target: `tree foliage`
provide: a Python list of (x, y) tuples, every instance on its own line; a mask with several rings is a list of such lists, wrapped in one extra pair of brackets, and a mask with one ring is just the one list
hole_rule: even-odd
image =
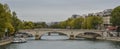
[(0, 37), (2, 37), (6, 35), (6, 31), (8, 35), (14, 34), (15, 33), (19, 31), (19, 29), (29, 28), (33, 28), (33, 26), (34, 26), (32, 22), (27, 22), (23, 23), (17, 16), (16, 12), (11, 12), (11, 11), (8, 5), (6, 4), (0, 4)]
[(74, 19), (70, 22), (69, 26), (70, 24), (71, 28), (76, 29), (81, 29), (82, 24), (84, 20), (85, 19), (81, 17), (79, 18)]
[(14, 32), (19, 32), (17, 31), (23, 27), (23, 24), (21, 20), (19, 19), (18, 18), (16, 12), (12, 12), (12, 24), (15, 30)]
[(0, 4), (0, 36), (3, 36), (5, 33), (6, 28), (9, 33), (10, 34), (14, 32), (14, 29), (11, 23), (12, 19), (11, 20), (12, 16), (11, 12), (7, 4), (2, 5), (4, 4)]
[(34, 22), (34, 28), (46, 28), (47, 26), (46, 22)]
[(101, 23), (102, 25), (103, 19), (102, 21), (102, 17), (98, 16), (89, 16), (85, 18), (81, 17), (77, 18), (70, 18), (66, 20), (59, 23), (60, 24), (55, 24), (51, 26), (54, 28), (63, 28), (76, 29), (98, 29), (96, 28), (100, 26)]
[(97, 29), (97, 28), (101, 23), (102, 25), (103, 20), (102, 22), (102, 17), (98, 16), (88, 16), (86, 19), (86, 23), (85, 21), (87, 29)]
[(33, 29), (34, 27), (34, 23), (30, 21), (26, 22), (28, 21), (24, 21), (23, 24), (23, 29)]
[(119, 6), (115, 8), (114, 8), (111, 14), (111, 18), (110, 21), (112, 24), (112, 25), (116, 26), (120, 26), (120, 6)]

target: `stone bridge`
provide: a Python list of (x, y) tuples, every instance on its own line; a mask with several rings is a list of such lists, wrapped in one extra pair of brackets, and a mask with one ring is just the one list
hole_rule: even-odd
[[(68, 39), (75, 39), (77, 37), (75, 36), (81, 35), (85, 35), (85, 32), (87, 35), (87, 32), (92, 33), (94, 33), (93, 36), (96, 34), (100, 36), (102, 36), (102, 32), (99, 30), (89, 30), (75, 29), (31, 29), (27, 30), (20, 30), (20, 32), (24, 32), (29, 33), (35, 36), (36, 39), (41, 39), (41, 36), (47, 33), (59, 33), (64, 34), (70, 38)], [(97, 36), (96, 35), (96, 37), (97, 37)]]

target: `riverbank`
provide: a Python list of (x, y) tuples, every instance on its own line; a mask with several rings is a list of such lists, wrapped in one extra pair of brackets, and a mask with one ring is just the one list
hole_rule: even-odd
[(99, 37), (89, 36), (83, 35), (85, 36), (78, 36), (82, 38), (94, 39), (101, 40), (114, 41), (120, 42), (120, 37)]
[(9, 39), (1, 40), (0, 42), (0, 46), (8, 44), (9, 44), (14, 40), (11, 38), (7, 38)]
[[(69, 38), (66, 36), (42, 36), (41, 39), (43, 40), (34, 40), (34, 38), (28, 38), (28, 42), (26, 43), (18, 44), (20, 43), (11, 44), (3, 46), (0, 47), (0, 49), (120, 49), (120, 48), (119, 44), (120, 46), (119, 42), (113, 42), (105, 41), (91, 40), (82, 39), (76, 40), (65, 40)], [(60, 40), (55, 40), (58, 39)]]
[(114, 41), (120, 42), (120, 37), (96, 37), (96, 39), (101, 40), (103, 40)]

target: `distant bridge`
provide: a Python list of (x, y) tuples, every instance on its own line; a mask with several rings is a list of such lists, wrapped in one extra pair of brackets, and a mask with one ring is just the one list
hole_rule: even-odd
[(41, 39), (42, 35), (43, 35), (47, 33), (59, 33), (64, 34), (70, 38), (68, 39), (75, 39), (77, 35), (78, 37), (78, 35), (81, 36), (79, 35), (84, 36), (82, 35), (87, 35), (91, 34), (93, 36), (97, 37), (98, 36), (102, 36), (102, 31), (98, 30), (88, 30), (74, 29), (30, 29), (26, 30), (20, 30), (20, 32), (24, 32), (29, 33), (35, 36), (36, 38), (37, 39)]

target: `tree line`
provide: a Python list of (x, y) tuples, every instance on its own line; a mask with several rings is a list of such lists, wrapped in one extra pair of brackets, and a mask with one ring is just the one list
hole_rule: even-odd
[(40, 28), (48, 26), (45, 24), (47, 23), (35, 23), (31, 21), (21, 21), (17, 16), (16, 12), (15, 11), (11, 11), (8, 5), (6, 4), (1, 4), (0, 2), (0, 38), (2, 38), (6, 36), (14, 35), (16, 33), (21, 29), (29, 29)]
[[(103, 24), (103, 17), (101, 16), (96, 16), (88, 15), (87, 17), (83, 18), (84, 17), (74, 18), (68, 18), (67, 20), (59, 22), (58, 24), (54, 24), (49, 27), (53, 28), (63, 28), (76, 29), (96, 29), (101, 27), (101, 24)], [(110, 15), (110, 24), (109, 25), (117, 27), (116, 26), (119, 28), (120, 28), (120, 6), (116, 6), (118, 7), (115, 7), (112, 11)], [(117, 29), (118, 32), (120, 32), (120, 29)]]
[[(47, 27), (52, 28), (60, 28), (67, 29), (65, 28), (70, 29), (98, 29), (101, 25), (103, 22), (103, 18), (100, 16), (96, 16), (88, 15), (88, 16), (84, 18), (85, 17), (73, 18), (68, 18), (67, 20), (59, 22), (60, 23), (50, 25), (49, 27), (46, 23), (47, 22), (39, 22), (25, 21), (21, 21), (17, 16), (16, 12), (15, 11), (11, 11), (8, 5), (6, 4), (1, 4), (0, 2), (0, 38), (4, 37), (6, 34), (7, 32), (7, 35), (12, 35), (16, 33), (21, 29), (27, 29), (42, 28), (49, 28)], [(120, 6), (119, 6), (115, 8), (114, 8), (111, 14), (111, 20), (110, 18), (111, 25), (116, 26), (120, 26)]]
[(98, 25), (99, 27), (101, 23), (102, 25), (103, 19), (102, 21), (102, 17), (98, 16), (88, 16), (85, 18), (81, 17), (77, 18), (68, 18), (68, 19), (57, 24), (54, 24), (50, 26), (53, 28), (63, 28), (66, 29), (64, 28), (71, 29), (97, 29)]

